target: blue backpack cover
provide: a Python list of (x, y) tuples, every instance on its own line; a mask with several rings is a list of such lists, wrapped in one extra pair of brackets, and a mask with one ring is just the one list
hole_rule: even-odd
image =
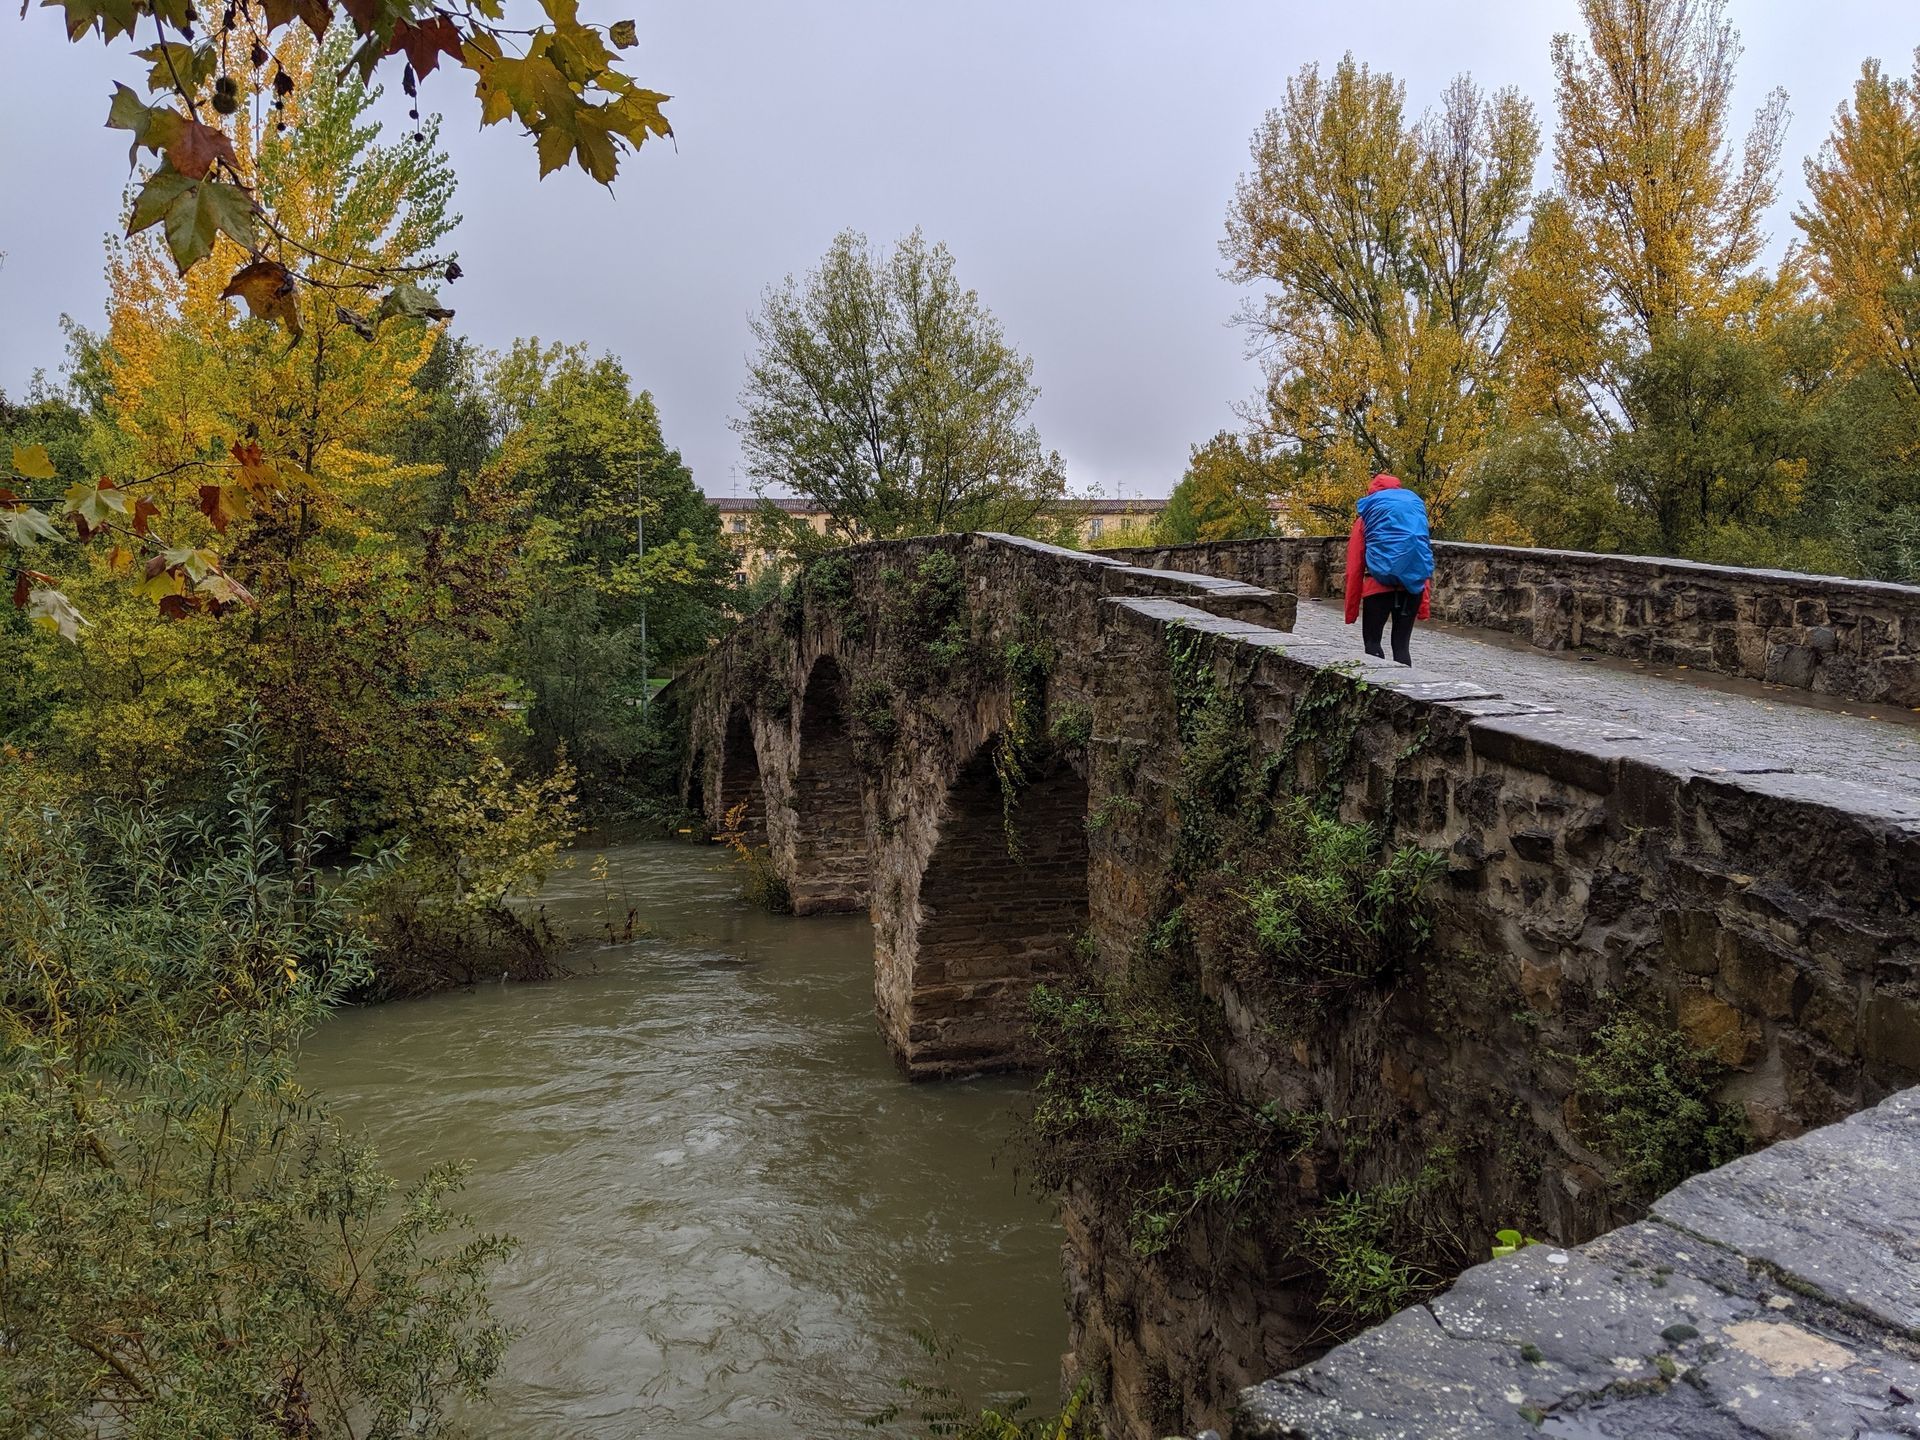
[(1364, 526), (1366, 571), (1376, 580), (1418, 594), (1431, 578), (1434, 569), (1427, 512), (1422, 499), (1410, 489), (1403, 487), (1377, 490), (1362, 497), (1356, 504)]

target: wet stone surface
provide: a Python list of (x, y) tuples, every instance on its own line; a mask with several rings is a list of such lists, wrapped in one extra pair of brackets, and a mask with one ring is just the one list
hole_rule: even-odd
[[(1471, 683), (1506, 700), (1546, 707), (1590, 720), (1611, 722), (1618, 734), (1651, 743), (1676, 739), (1771, 766), (1920, 798), (1920, 728), (1901, 719), (1873, 719), (1800, 703), (1789, 693), (1758, 695), (1716, 686), (1704, 675), (1699, 683), (1582, 661), (1577, 655), (1514, 648), (1458, 631), (1420, 626), (1413, 640), (1414, 667), (1424, 682)], [(1350, 651), (1363, 661), (1358, 626), (1346, 627), (1334, 602), (1301, 600), (1292, 635), (1297, 640)]]
[(1568, 1250), (1540, 1244), (1469, 1271), (1445, 1294), (1402, 1313), (1307, 1366), (1246, 1391), (1234, 1434), (1240, 1440), (1467, 1440), (1549, 1436), (1583, 1440), (1875, 1440), (1920, 1436), (1919, 1254), (1914, 1243), (1920, 1184), (1920, 1092), (1907, 1091), (1863, 1113), (1688, 1181), (1656, 1204), (1651, 1218)]

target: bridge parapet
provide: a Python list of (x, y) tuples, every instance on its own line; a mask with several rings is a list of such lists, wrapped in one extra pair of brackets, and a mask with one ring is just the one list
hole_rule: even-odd
[[(1679, 665), (1866, 702), (1920, 707), (1920, 587), (1678, 560), (1438, 541), (1433, 611), (1439, 620), (1511, 633), (1544, 650), (1581, 649), (1660, 664)], [(1345, 537), (1271, 537), (1252, 540), (1107, 552), (1132, 564), (1230, 576), (1256, 585), (1282, 587), (1305, 598), (1336, 598), (1344, 591)]]
[[(1109, 817), (1089, 841), (1090, 924), (1100, 964), (1119, 978), (1168, 961), (1155, 953), (1173, 915), (1192, 931), (1184, 964), (1197, 979), (1230, 1087), (1251, 1110), (1325, 1120), (1266, 1224), (1251, 1233), (1209, 1221), (1169, 1252), (1143, 1258), (1129, 1240), (1128, 1198), (1069, 1190), (1065, 1207), (1077, 1373), (1099, 1379), (1111, 1433), (1146, 1437), (1231, 1413), (1237, 1388), (1311, 1358), (1328, 1340), (1313, 1222), (1331, 1204), (1383, 1196), (1443, 1217), (1463, 1259), (1509, 1224), (1569, 1245), (1639, 1217), (1650, 1171), (1611, 1142), (1593, 1072), (1645, 1086), (1650, 1111), (1699, 1105), (1764, 1144), (1837, 1120), (1920, 1078), (1920, 798), (1790, 772), (1788, 760), (1745, 757), (1504, 696), (1483, 685), (1391, 665), (1148, 598), (1110, 600), (1089, 770), (1091, 803)], [(1206, 896), (1243, 897), (1278, 881), (1286, 856), (1235, 855), (1230, 877), (1180, 872), (1188, 781), (1175, 694), (1211, 678), (1254, 746), (1250, 774), (1277, 763), (1274, 786), (1445, 860), (1431, 942), (1338, 1002), (1296, 1009), (1266, 989), (1259, 958), (1207, 929)], [(1661, 1056), (1711, 1056), (1712, 1095), (1662, 1088)], [(1406, 1435), (1425, 1435), (1417, 1410), (1403, 1417)]]
[(1920, 1435), (1920, 1272), (1912, 1245), (1920, 1217), (1920, 1092), (1907, 1091), (1868, 1111), (1689, 1180), (1653, 1205), (1649, 1218), (1569, 1250), (1539, 1244), (1466, 1272), (1449, 1291), (1372, 1329), (1302, 1369), (1247, 1390), (1233, 1428), (1237, 1440), (1376, 1440), (1397, 1434), (1427, 1440), (1534, 1440), (1543, 1434), (1637, 1436), (1652, 1440), (1693, 1440), (1697, 1437), (1894, 1437)]

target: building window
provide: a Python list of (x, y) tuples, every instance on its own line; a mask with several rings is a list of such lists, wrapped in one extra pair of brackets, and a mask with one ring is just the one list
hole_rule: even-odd
[(1102, 517), (1092, 517), (1089, 523), (1089, 532), (1090, 538), (1097, 538), (1101, 536), (1104, 524)]
[(735, 534), (745, 534), (747, 527), (745, 517), (736, 516), (730, 520), (730, 531)]
[(750, 578), (747, 572), (743, 570), (735, 571), (734, 580), (737, 585), (744, 586), (748, 584)]

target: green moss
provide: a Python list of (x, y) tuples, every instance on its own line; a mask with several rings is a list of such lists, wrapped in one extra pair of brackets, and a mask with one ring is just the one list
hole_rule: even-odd
[(896, 709), (897, 698), (886, 681), (866, 675), (852, 683), (850, 698), (850, 715), (855, 743), (864, 758), (873, 759), (891, 751), (899, 736), (900, 724)]
[(1036, 613), (1024, 607), (1017, 615), (1013, 631), (1001, 648), (1001, 664), (1009, 693), (1008, 723), (998, 739), (994, 754), (995, 769), (1002, 794), (1003, 822), (1009, 855), (1017, 859), (1023, 854), (1016, 816), (1021, 792), (1044, 768), (1054, 753), (1046, 720), (1049, 676), (1057, 653), (1051, 640), (1046, 637)]
[(1054, 746), (1064, 753), (1077, 757), (1084, 757), (1092, 738), (1093, 714), (1091, 707), (1081, 702), (1068, 702), (1059, 706), (1050, 723), (1049, 734)]
[(1103, 798), (1090, 814), (1086, 822), (1088, 833), (1099, 833), (1119, 821), (1136, 819), (1141, 815), (1143, 808), (1138, 800), (1130, 796), (1111, 792)]
[(1337, 814), (1359, 725), (1365, 717), (1370, 704), (1371, 687), (1357, 676), (1356, 666), (1334, 665), (1316, 672), (1294, 705), (1287, 732), (1277, 759), (1282, 770), (1291, 777), (1298, 777), (1303, 768), (1312, 774), (1312, 780), (1299, 791), (1311, 796), (1317, 810), (1326, 815)]

